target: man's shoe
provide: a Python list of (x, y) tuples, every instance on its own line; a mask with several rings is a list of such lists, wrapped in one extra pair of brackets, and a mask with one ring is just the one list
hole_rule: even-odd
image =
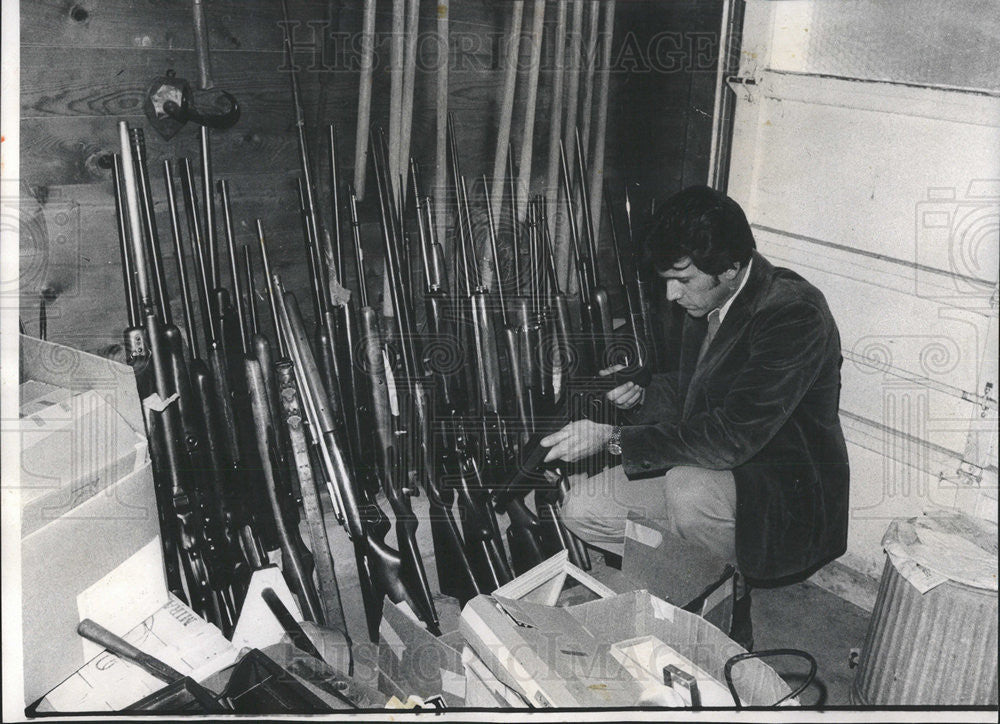
[(753, 650), (754, 643), (753, 636), (753, 629), (751, 615), (751, 597), (748, 590), (744, 595), (734, 601), (731, 628), (729, 635), (733, 640), (749, 652)]

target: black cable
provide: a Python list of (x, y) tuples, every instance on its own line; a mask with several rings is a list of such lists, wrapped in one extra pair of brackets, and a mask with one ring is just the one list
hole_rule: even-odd
[(788, 655), (806, 659), (810, 665), (810, 670), (804, 681), (798, 688), (779, 699), (772, 706), (777, 707), (786, 701), (799, 695), (813, 682), (818, 669), (817, 663), (812, 655), (802, 650), (785, 648), (781, 649), (773, 649), (750, 653), (737, 654), (727, 660), (724, 666), (724, 674), (726, 683), (733, 698), (735, 707), (738, 710), (742, 708), (739, 697), (735, 689), (732, 677), (732, 670), (736, 663), (749, 659)]

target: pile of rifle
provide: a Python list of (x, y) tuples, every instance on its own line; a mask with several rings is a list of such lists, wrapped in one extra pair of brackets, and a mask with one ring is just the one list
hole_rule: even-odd
[[(328, 507), (353, 544), (370, 637), (377, 641), (383, 598), (408, 605), (433, 633), (439, 630), (433, 595), (417, 542), (411, 496), (426, 493), (440, 591), (463, 602), (497, 587), (563, 548), (578, 565), (588, 567), (586, 552), (558, 518), (561, 485), (549, 485), (538, 471), (544, 452), (538, 439), (577, 416), (610, 414), (598, 402), (606, 389), (648, 373), (640, 288), (624, 270), (612, 219), (612, 240), (629, 319), (621, 330), (613, 329), (608, 293), (600, 277), (583, 153), (577, 136), (573, 175), (561, 150), (563, 192), (580, 295), (579, 324), (573, 322), (569, 300), (559, 287), (544, 198), (530, 199), (525, 224), (511, 223), (513, 269), (502, 269), (494, 211), (484, 177), (483, 194), (496, 289), (481, 286), (479, 249), (467, 187), (460, 168), (453, 122), (449, 117), (450, 186), (454, 191), (452, 274), (414, 161), (406, 183), (391, 184), (386, 143), (380, 131), (370, 137), (388, 295), (382, 319), (369, 302), (355, 190), (340, 182), (335, 128), (328, 128), (332, 218), (327, 235), (318, 208), (295, 74), (291, 74), (301, 163), (300, 202), (315, 327), (307, 330), (295, 295), (272, 273), (262, 220), (256, 220), (270, 317), (258, 316), (253, 254), (246, 245), (237, 256), (228, 182), (213, 185), (206, 141), (202, 146), (201, 200), (188, 158), (163, 165), (185, 332), (172, 319), (141, 130), (120, 123), (122, 151), (113, 172), (129, 322), (124, 344), (145, 404), (169, 588), (208, 620), (231, 633), (252, 572), (276, 557), (306, 619), (347, 632), (324, 516), (323, 487), (330, 493)], [(216, 236), (215, 189), (219, 195), (229, 266), (229, 288), (223, 287)], [(349, 218), (357, 288), (347, 291), (341, 215)], [(187, 224), (185, 234), (175, 193), (178, 174)], [(496, 513), (505, 513), (511, 524), (503, 537)], [(598, 372), (614, 363), (625, 369), (603, 378)], [(300, 511), (305, 516), (308, 544), (299, 534)], [(518, 207), (513, 179), (508, 194), (511, 210)], [(378, 506), (383, 495), (394, 521)], [(384, 540), (394, 527), (395, 548)], [(533, 511), (525, 497), (534, 490)]]

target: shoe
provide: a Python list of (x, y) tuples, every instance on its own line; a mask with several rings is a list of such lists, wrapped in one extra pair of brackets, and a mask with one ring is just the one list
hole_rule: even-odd
[(620, 571), (622, 569), (623, 561), (623, 556), (606, 551), (604, 553), (604, 558), (605, 564), (609, 567)]
[(754, 644), (751, 611), (751, 596), (748, 589), (743, 596), (734, 601), (731, 627), (729, 637), (749, 652), (753, 651)]

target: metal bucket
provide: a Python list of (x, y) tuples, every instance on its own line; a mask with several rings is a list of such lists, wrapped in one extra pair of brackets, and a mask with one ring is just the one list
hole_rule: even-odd
[(917, 590), (897, 569), (891, 558), (887, 556), (876, 604), (870, 621), (860, 662), (850, 693), (854, 705), (998, 705), (998, 592), (949, 580), (924, 593)]

